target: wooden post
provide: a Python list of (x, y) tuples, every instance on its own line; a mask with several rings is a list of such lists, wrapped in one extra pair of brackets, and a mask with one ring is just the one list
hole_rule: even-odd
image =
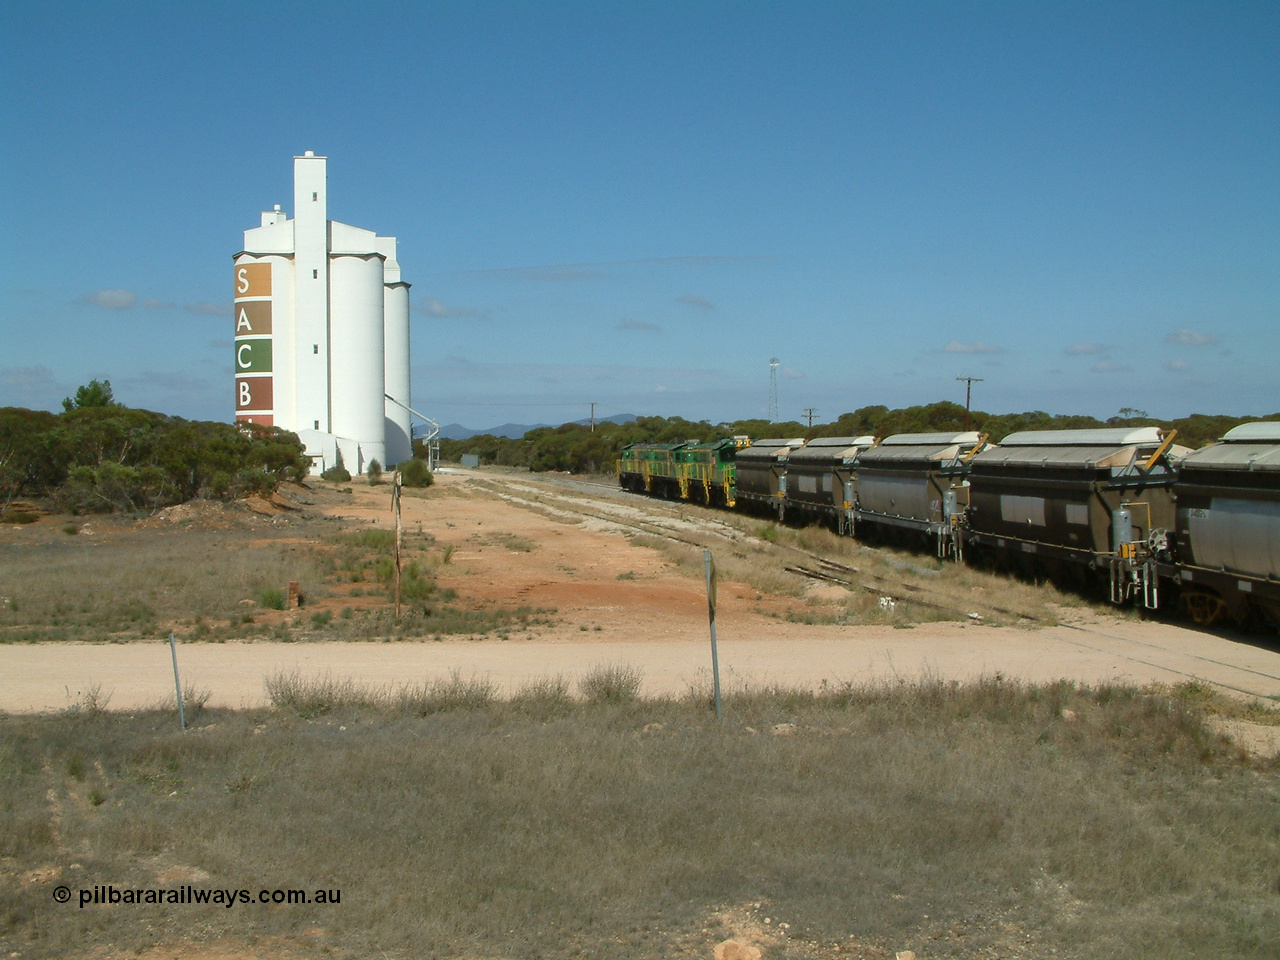
[(174, 634), (171, 630), (170, 639), (170, 643), (174, 675), (176, 696), (181, 728), (184, 732), (186, 728), (184, 708), (182, 692), (179, 679), (178, 667), (176, 657), (176, 648)]
[(402, 530), (401, 499), (401, 472), (397, 470), (393, 474), (392, 495), (395, 523), (395, 614), (397, 621), (401, 614), (401, 552)]
[(721, 721), (721, 694), (715, 622), (716, 606), (716, 572), (714, 563), (709, 549), (704, 549), (704, 558), (706, 577), (710, 630), (716, 719)]

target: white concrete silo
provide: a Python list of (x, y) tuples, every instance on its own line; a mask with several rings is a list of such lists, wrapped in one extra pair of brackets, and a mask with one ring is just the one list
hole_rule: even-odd
[(385, 408), (386, 449), (388, 465), (394, 465), (412, 457), (412, 427), (410, 410), (410, 317), (409, 284), (402, 281), (396, 254), (396, 238), (377, 237), (379, 248), (386, 258), (384, 265), (384, 340), (385, 360), (384, 375), (386, 399)]
[(290, 220), (279, 208), (263, 213), (261, 226), (244, 232), (244, 248), (236, 257), (236, 419), (279, 427), (299, 433), (317, 473), (336, 464), (339, 454), (351, 473), (365, 473), (370, 460), (393, 464), (411, 456), (408, 412), (386, 402), (387, 392), (409, 404), (409, 285), (401, 280), (395, 256), (396, 239), (327, 219), (327, 160), (309, 151), (294, 160), (294, 217)]
[(363, 473), (368, 462), (373, 459), (385, 464), (383, 266), (381, 255), (335, 254), (330, 259), (331, 285), (331, 432), (336, 436), (348, 470)]

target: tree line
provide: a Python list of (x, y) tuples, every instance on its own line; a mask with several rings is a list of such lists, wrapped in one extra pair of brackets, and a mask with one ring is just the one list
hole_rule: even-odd
[[(966, 430), (966, 412), (964, 406), (948, 401), (894, 409), (881, 405), (865, 406), (827, 423), (808, 427), (797, 421), (774, 423), (760, 418), (717, 423), (679, 418), (641, 417), (628, 423), (597, 422), (594, 431), (587, 425), (571, 423), (556, 427), (539, 427), (516, 439), (483, 434), (464, 440), (440, 440), (441, 459), (456, 463), (464, 453), (477, 455), (482, 463), (521, 467), (536, 471), (590, 473), (611, 472), (623, 448), (633, 442), (672, 443), (694, 440), (709, 441), (732, 436), (746, 436), (750, 439), (872, 435), (881, 438), (900, 433), (959, 432)], [(1126, 408), (1105, 421), (1091, 416), (1050, 414), (1042, 411), (1002, 414), (973, 411), (968, 416), (969, 428), (985, 434), (995, 443), (1018, 431), (1156, 426), (1178, 431), (1177, 443), (1194, 448), (1213, 441), (1239, 423), (1260, 419), (1280, 420), (1280, 412), (1267, 417), (1239, 417), (1198, 414), (1170, 421), (1149, 417), (1144, 411)]]
[[(189, 420), (125, 406), (113, 400), (109, 381), (94, 381), (64, 400), (61, 414), (17, 407), (0, 408), (0, 512), (18, 498), (48, 498), (67, 512), (149, 511), (195, 498), (231, 499), (252, 493), (269, 494), (285, 479), (303, 479), (311, 466), (297, 435), (274, 427)], [(442, 459), (455, 462), (464, 454), (477, 454), (482, 462), (543, 471), (611, 473), (624, 447), (635, 442), (672, 443), (744, 436), (757, 440), (768, 437), (887, 436), (898, 433), (961, 432), (967, 423), (964, 406), (944, 402), (894, 409), (881, 405), (866, 406), (809, 429), (797, 421), (774, 423), (759, 418), (717, 423), (673, 417), (641, 417), (626, 423), (598, 422), (594, 431), (582, 423), (537, 428), (516, 439), (486, 435), (440, 442)], [(968, 416), (971, 427), (997, 442), (1015, 431), (1155, 426), (1178, 431), (1177, 442), (1195, 448), (1211, 442), (1239, 423), (1255, 419), (1280, 420), (1280, 413), (1261, 418), (1198, 414), (1176, 420), (1153, 419), (1140, 410), (1122, 409), (1117, 416), (1102, 420), (1089, 416), (1055, 415), (1039, 411), (995, 415), (975, 410)], [(414, 453), (424, 456), (417, 441)]]
[(295, 434), (272, 427), (189, 420), (125, 406), (114, 401), (109, 381), (93, 381), (64, 402), (61, 414), (15, 407), (0, 408), (0, 512), (18, 498), (50, 498), (60, 509), (77, 514), (116, 511), (149, 511), (198, 497), (229, 499), (252, 493), (270, 494), (283, 479), (301, 479), (311, 468), (302, 443)]

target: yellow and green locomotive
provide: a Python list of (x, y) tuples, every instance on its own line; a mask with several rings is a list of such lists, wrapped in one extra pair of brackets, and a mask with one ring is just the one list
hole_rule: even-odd
[(750, 443), (746, 437), (734, 437), (707, 443), (696, 441), (666, 444), (633, 443), (623, 449), (618, 464), (619, 482), (624, 489), (675, 499), (691, 500), (713, 505), (732, 507), (736, 504), (736, 452)]

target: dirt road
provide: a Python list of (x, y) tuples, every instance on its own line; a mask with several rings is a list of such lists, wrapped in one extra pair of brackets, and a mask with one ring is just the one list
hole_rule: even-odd
[[(627, 539), (639, 523), (647, 531), (717, 526), (718, 520), (647, 509), (645, 500), (602, 489), (598, 492), (532, 478), (446, 470), (426, 499), (405, 498), (405, 524), (453, 547), (451, 563), (441, 571), (441, 584), (497, 604), (555, 608), (554, 623), (505, 640), (483, 639), (385, 643), (187, 643), (177, 652), (185, 683), (209, 690), (211, 706), (259, 706), (265, 702), (263, 678), (277, 671), (349, 677), (377, 684), (424, 680), (453, 672), (489, 677), (508, 692), (530, 678), (559, 675), (572, 679), (598, 663), (624, 663), (643, 668), (646, 693), (679, 693), (709, 683), (711, 663), (704, 584), (695, 572)], [(1280, 698), (1280, 649), (1265, 642), (1222, 636), (1174, 625), (1076, 610), (1069, 625), (1043, 629), (999, 628), (973, 623), (927, 623), (908, 628), (791, 622), (784, 614), (791, 602), (740, 582), (721, 582), (717, 623), (722, 677), (726, 684), (806, 684), (931, 676), (961, 680), (995, 674), (1037, 682), (1065, 678), (1086, 682), (1171, 683), (1196, 679), (1250, 698)], [(173, 699), (172, 665), (167, 641), (120, 644), (55, 643), (0, 646), (0, 709), (12, 712), (59, 710), (96, 685), (116, 709), (135, 709)], [(354, 499), (340, 511), (354, 521), (389, 525), (386, 488), (356, 487)], [(741, 535), (725, 528), (727, 541)]]

